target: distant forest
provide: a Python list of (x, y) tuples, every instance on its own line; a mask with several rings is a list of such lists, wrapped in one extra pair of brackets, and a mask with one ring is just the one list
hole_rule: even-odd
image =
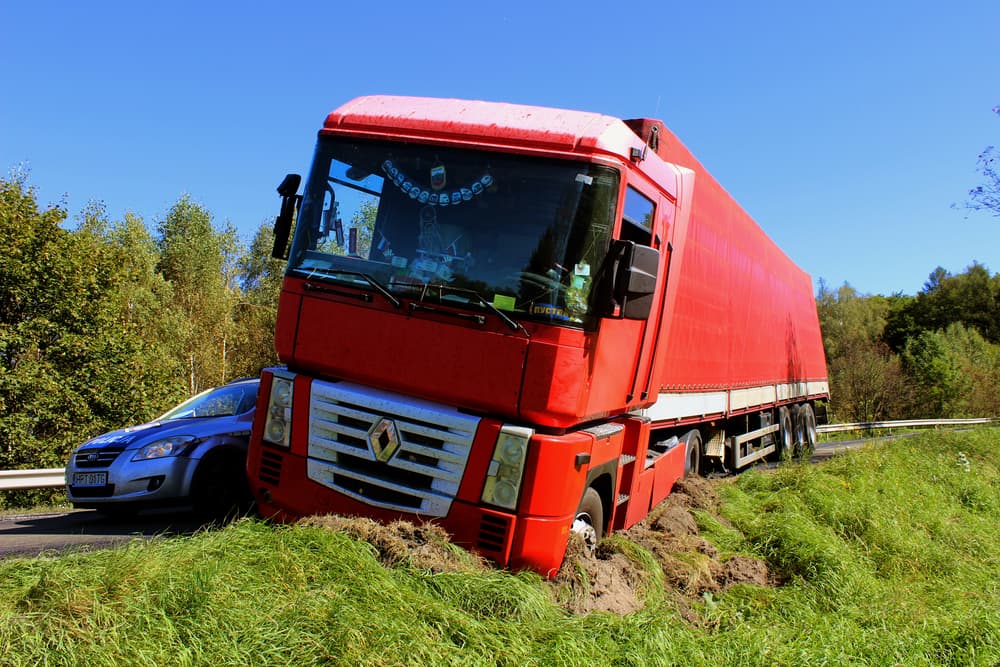
[[(269, 257), (273, 238), (269, 223), (261, 226), (248, 246), (241, 242), (232, 226), (215, 224), (209, 210), (183, 196), (152, 226), (133, 214), (112, 222), (101, 205), (90, 205), (72, 225), (60, 205), (41, 210), (25, 174), (0, 180), (0, 236), (6, 245), (0, 256), (0, 469), (61, 467), (75, 444), (104, 431), (149, 420), (189, 395), (240, 376), (256, 376), (261, 367), (275, 363), (273, 332), (283, 264)], [(837, 289), (820, 286), (817, 303), (830, 373), (832, 421), (861, 421), (923, 417), (995, 416), (1000, 412), (1000, 279), (977, 262), (956, 276), (937, 267), (917, 295), (863, 295), (847, 284)]]
[(847, 284), (835, 290), (821, 284), (816, 300), (828, 363), (832, 398), (831, 412), (835, 421), (864, 421), (915, 418), (947, 418), (997, 416), (1000, 409), (1000, 275), (991, 275), (987, 267), (974, 262), (962, 273), (954, 276), (938, 266), (916, 295), (862, 295)]

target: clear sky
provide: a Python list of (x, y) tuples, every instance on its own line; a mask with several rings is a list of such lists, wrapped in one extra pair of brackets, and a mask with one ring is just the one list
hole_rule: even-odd
[(470, 98), (579, 109), (623, 117), (661, 117), (800, 267), (834, 287), (847, 282), (864, 294), (917, 293), (935, 266), (959, 273), (974, 260), (1000, 272), (1000, 218), (952, 210), (980, 180), (975, 158), (986, 145), (1000, 143), (1000, 117), (991, 110), (1000, 103), (1000, 0), (687, 1), (573, 2), (550, 0), (491, 2), (252, 2), (101, 2), (0, 0), (0, 174), (25, 165), (41, 205), (63, 203), (73, 221), (91, 200), (102, 201), (114, 220), (131, 210), (152, 229), (181, 194), (188, 193), (220, 222), (229, 220), (246, 240), (279, 210), (275, 189), (286, 172), (306, 172), (318, 127), (329, 110), (356, 96), (377, 93)]

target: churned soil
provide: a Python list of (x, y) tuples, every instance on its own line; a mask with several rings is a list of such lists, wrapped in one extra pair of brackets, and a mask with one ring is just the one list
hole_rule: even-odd
[(397, 521), (387, 525), (380, 524), (371, 519), (331, 515), (305, 518), (299, 523), (344, 533), (357, 540), (367, 542), (375, 549), (376, 559), (386, 567), (409, 566), (418, 569), (436, 573), (487, 569), (489, 565), (475, 553), (462, 550), (452, 544), (446, 531), (435, 524), (415, 524), (405, 521)]
[[(687, 618), (695, 620), (694, 614), (690, 613), (691, 603), (705, 594), (719, 592), (737, 584), (773, 585), (766, 563), (759, 559), (738, 555), (723, 559), (716, 548), (701, 536), (692, 511), (699, 510), (718, 516), (719, 499), (712, 481), (700, 478), (690, 478), (678, 482), (672, 493), (643, 520), (622, 533), (628, 540), (645, 548), (652, 554), (663, 572), (663, 586)], [(593, 556), (585, 553), (580, 543), (572, 545), (554, 584), (569, 590), (562, 601), (565, 607), (575, 613), (602, 611), (622, 614), (637, 610), (643, 606), (644, 590), (651, 584), (647, 570), (634, 560), (625, 556), (615, 542), (601, 542)]]
[[(628, 542), (640, 545), (651, 553), (662, 571), (662, 585), (685, 617), (695, 622), (698, 618), (691, 610), (693, 603), (707, 593), (720, 592), (736, 584), (775, 585), (764, 561), (746, 556), (720, 557), (718, 550), (700, 535), (693, 511), (698, 510), (718, 516), (718, 496), (712, 481), (700, 478), (680, 480), (673, 492), (642, 521), (622, 533)], [(595, 553), (587, 553), (582, 540), (572, 535), (560, 573), (548, 584), (555, 600), (571, 613), (583, 614), (595, 611), (625, 614), (642, 609), (649, 586), (658, 585), (649, 568), (628, 555), (622, 540), (608, 540), (599, 544)], [(302, 523), (345, 533), (353, 538), (371, 544), (379, 561), (387, 567), (407, 566), (432, 572), (476, 571), (489, 569), (490, 564), (474, 554), (454, 546), (443, 529), (433, 524), (415, 524), (403, 521), (383, 525), (366, 518), (325, 516), (304, 519)]]

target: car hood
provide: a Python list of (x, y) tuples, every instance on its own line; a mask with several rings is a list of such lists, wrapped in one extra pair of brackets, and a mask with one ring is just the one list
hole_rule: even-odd
[(83, 443), (78, 449), (97, 449), (113, 446), (123, 447), (127, 450), (137, 449), (154, 441), (173, 436), (188, 435), (201, 439), (223, 434), (240, 433), (249, 434), (253, 411), (241, 415), (220, 417), (200, 417), (175, 419), (163, 421), (154, 421), (109, 432), (98, 436)]

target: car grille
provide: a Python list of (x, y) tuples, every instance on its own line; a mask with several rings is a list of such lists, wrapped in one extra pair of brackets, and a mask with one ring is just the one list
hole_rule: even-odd
[(428, 516), (446, 516), (459, 487), (480, 418), (460, 413), (454, 408), (347, 383), (313, 381), (310, 406), (307, 474), (310, 479), (370, 505)]
[(97, 449), (85, 449), (78, 451), (75, 457), (75, 464), (77, 468), (101, 468), (110, 466), (113, 461), (124, 451), (126, 445), (113, 445)]

